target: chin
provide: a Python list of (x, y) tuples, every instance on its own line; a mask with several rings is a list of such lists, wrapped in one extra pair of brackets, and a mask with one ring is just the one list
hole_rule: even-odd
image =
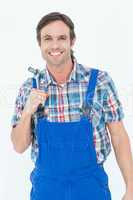
[(50, 64), (56, 67), (61, 67), (62, 65), (62, 63), (52, 63)]
[(49, 65), (53, 65), (59, 67), (65, 63), (62, 61), (59, 62), (55, 61), (46, 60), (46, 61)]

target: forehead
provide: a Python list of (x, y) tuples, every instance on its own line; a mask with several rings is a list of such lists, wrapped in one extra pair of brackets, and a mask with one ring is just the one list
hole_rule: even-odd
[(56, 36), (61, 35), (69, 35), (70, 33), (69, 27), (63, 22), (58, 20), (59, 21), (55, 21), (50, 23), (41, 29), (41, 36), (50, 35)]

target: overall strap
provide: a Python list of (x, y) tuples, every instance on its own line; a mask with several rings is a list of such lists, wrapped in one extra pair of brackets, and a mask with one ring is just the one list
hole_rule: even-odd
[[(37, 82), (36, 78), (34, 77), (32, 77), (32, 88), (37, 89), (38, 89)], [(38, 113), (43, 111), (44, 107), (44, 105), (40, 104), (38, 107), (37, 112), (36, 110), (36, 114), (38, 111)]]
[(86, 97), (86, 105), (92, 106), (93, 102), (94, 92), (95, 94), (95, 89), (97, 81), (97, 78), (99, 70), (97, 69), (92, 69), (91, 72), (90, 78), (87, 90)]
[(32, 81), (32, 88), (36, 89), (37, 87), (37, 82), (35, 78), (33, 76)]
[(28, 67), (28, 71), (32, 73), (33, 74), (32, 81), (32, 88), (38, 89), (36, 88), (38, 88), (37, 79), (37, 78), (39, 74), (39, 70), (34, 68), (30, 66)]
[[(36, 78), (34, 77), (32, 77), (32, 88), (37, 89), (38, 89), (37, 82)], [(48, 105), (48, 98), (47, 98), (44, 104), (45, 105), (39, 105), (38, 110), (37, 108), (37, 112), (42, 111), (40, 110), (44, 109), (44, 106)]]
[[(93, 103), (93, 99), (95, 91), (95, 89), (97, 82), (97, 78), (99, 70), (97, 69), (91, 69), (90, 79), (88, 85), (86, 95), (86, 111), (85, 111), (87, 115), (87, 119), (89, 114), (90, 117), (90, 113), (92, 108)], [(93, 132), (94, 134), (93, 129), (93, 125), (91, 122), (90, 127), (90, 132), (87, 134), (89, 134), (89, 138), (91, 142), (91, 152), (92, 156), (96, 163), (97, 161), (96, 150), (94, 144), (94, 137)]]

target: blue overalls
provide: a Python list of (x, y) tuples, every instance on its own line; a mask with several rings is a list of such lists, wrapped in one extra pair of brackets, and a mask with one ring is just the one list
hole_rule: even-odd
[[(36, 130), (37, 137), (39, 146), (39, 154), (35, 164), (35, 167), (31, 174), (32, 187), (30, 200), (111, 200), (111, 196), (108, 185), (108, 177), (102, 165), (97, 164), (96, 153), (93, 141), (93, 129), (91, 121), (84, 114), (78, 122), (50, 122), (45, 118), (39, 118), (37, 123)], [(90, 104), (92, 104), (96, 83), (98, 71), (94, 69), (91, 71), (91, 75), (87, 91), (86, 100)]]

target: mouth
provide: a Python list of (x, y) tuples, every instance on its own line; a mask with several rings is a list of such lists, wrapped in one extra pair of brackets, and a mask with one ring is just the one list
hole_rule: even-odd
[(48, 54), (51, 56), (56, 57), (61, 55), (62, 53), (63, 55), (63, 51), (58, 51), (56, 52), (49, 52)]

